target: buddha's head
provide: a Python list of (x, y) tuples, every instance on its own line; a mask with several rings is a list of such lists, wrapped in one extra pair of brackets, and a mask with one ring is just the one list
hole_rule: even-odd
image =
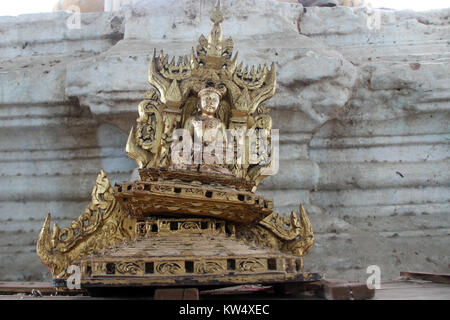
[(222, 96), (220, 92), (214, 88), (210, 87), (201, 90), (198, 94), (198, 95), (200, 99), (200, 107), (202, 114), (208, 115), (211, 116), (215, 114), (217, 110)]

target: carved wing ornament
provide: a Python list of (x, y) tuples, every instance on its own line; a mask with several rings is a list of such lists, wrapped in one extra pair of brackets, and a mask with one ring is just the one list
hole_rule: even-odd
[(65, 277), (65, 271), (69, 264), (85, 256), (101, 249), (110, 247), (126, 239), (130, 239), (134, 233), (134, 219), (125, 215), (117, 201), (113, 195), (113, 189), (103, 169), (97, 177), (96, 184), (92, 192), (92, 198), (84, 213), (78, 219), (74, 220), (68, 228), (59, 229), (58, 225), (55, 223), (50, 231), (51, 215), (48, 215), (41, 230), (37, 244), (37, 253), (42, 263), (50, 268), (53, 275), (57, 278)]
[[(277, 213), (273, 213), (258, 223), (258, 224), (268, 230), (280, 241), (282, 249), (291, 252), (296, 255), (300, 256), (304, 256), (312, 249), (314, 242), (314, 234), (311, 223), (303, 206), (300, 206), (300, 214), (293, 212), (291, 213), (290, 217), (282, 217)], [(273, 244), (273, 240), (270, 240)]]
[(61, 252), (66, 252), (73, 248), (80, 240), (96, 231), (102, 222), (109, 218), (116, 204), (116, 200), (112, 195), (112, 188), (104, 172), (102, 171), (97, 178), (96, 184), (91, 194), (92, 200), (82, 215), (71, 223), (70, 227), (59, 229), (55, 222), (53, 232), (55, 237), (56, 249)]

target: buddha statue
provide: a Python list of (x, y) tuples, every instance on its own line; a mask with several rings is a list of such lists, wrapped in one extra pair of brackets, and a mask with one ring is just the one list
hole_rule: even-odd
[(194, 144), (193, 153), (193, 160), (194, 166), (189, 166), (189, 168), (202, 172), (228, 174), (233, 175), (225, 166), (228, 141), (226, 131), (226, 126), (221, 120), (216, 117), (216, 113), (218, 109), (222, 95), (220, 91), (212, 87), (208, 87), (198, 92), (199, 102), (199, 113), (191, 117), (186, 120), (184, 128), (189, 134)]

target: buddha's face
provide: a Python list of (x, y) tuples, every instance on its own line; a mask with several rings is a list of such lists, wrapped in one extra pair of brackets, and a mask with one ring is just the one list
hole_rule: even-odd
[(201, 95), (200, 100), (200, 104), (202, 112), (203, 113), (209, 115), (214, 115), (219, 105), (220, 99), (219, 94), (213, 91), (206, 91)]

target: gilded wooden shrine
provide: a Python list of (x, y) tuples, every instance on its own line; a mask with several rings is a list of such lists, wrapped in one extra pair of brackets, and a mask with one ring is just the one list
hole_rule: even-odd
[[(219, 4), (211, 15), (212, 28), (208, 38), (201, 36), (196, 50), (176, 60), (161, 52), (153, 56), (149, 70), (149, 81), (152, 87), (138, 107), (139, 117), (131, 130), (125, 151), (139, 166), (140, 180), (111, 185), (105, 172), (101, 170), (92, 193), (92, 200), (80, 217), (65, 228), (59, 228), (55, 222), (51, 229), (50, 213), (46, 219), (37, 243), (37, 253), (42, 263), (50, 269), (55, 285), (62, 285), (69, 276), (67, 269), (72, 265), (80, 267), (82, 287), (135, 286), (161, 287), (166, 286), (187, 286), (297, 282), (317, 280), (320, 275), (304, 272), (304, 256), (311, 250), (314, 240), (313, 230), (303, 205), (288, 217), (284, 217), (273, 211), (273, 202), (255, 193), (260, 182), (271, 173), (275, 159), (273, 148), (258, 156), (258, 161), (249, 161), (250, 156), (239, 162), (239, 155), (248, 155), (251, 142), (246, 138), (230, 137), (228, 131), (251, 133), (257, 130), (270, 132), (254, 141), (257, 146), (271, 143), (272, 120), (268, 108), (261, 104), (274, 95), (276, 87), (276, 74), (274, 66), (243, 67), (238, 61), (237, 52), (233, 57), (233, 39), (222, 40), (223, 15)], [(174, 135), (179, 128), (191, 138), (201, 139), (200, 147), (217, 146), (217, 140), (225, 147), (198, 159), (198, 153), (175, 150), (185, 139)], [(240, 142), (244, 147), (241, 153), (234, 148)], [(222, 157), (230, 161), (214, 161)]]

